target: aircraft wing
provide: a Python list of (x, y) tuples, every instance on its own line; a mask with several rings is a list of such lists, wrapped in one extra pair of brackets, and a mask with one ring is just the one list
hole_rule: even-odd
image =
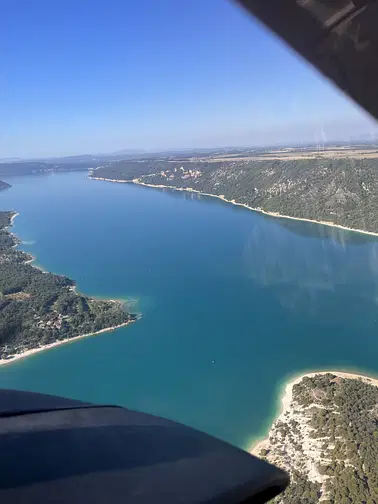
[(52, 502), (56, 504), (115, 504), (119, 503), (136, 504), (162, 503), (167, 504), (231, 504), (252, 502), (258, 504), (268, 501), (287, 486), (289, 479), (285, 472), (241, 450), (208, 435), (172, 421), (114, 406), (103, 406), (40, 394), (0, 389), (0, 503), (35, 504)]

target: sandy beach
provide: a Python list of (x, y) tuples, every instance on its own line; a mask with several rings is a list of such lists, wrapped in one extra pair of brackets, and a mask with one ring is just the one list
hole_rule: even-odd
[(164, 188), (179, 191), (186, 191), (220, 199), (223, 201), (234, 205), (243, 207), (249, 210), (273, 217), (313, 223), (341, 229), (344, 230), (374, 236), (378, 236), (378, 232), (374, 232), (358, 229), (356, 229), (334, 223), (330, 221), (320, 221), (311, 219), (294, 217), (281, 214), (277, 212), (272, 212), (266, 211), (261, 208), (255, 208), (251, 207), (246, 204), (236, 202), (236, 200), (229, 200), (223, 195), (217, 195), (203, 192), (190, 188), (180, 188), (172, 186), (151, 184), (143, 182), (138, 179), (134, 179), (130, 181), (104, 178), (89, 176), (90, 179), (119, 183), (132, 183), (148, 187), (159, 188)]
[(8, 359), (0, 359), (0, 366), (8, 364), (13, 363), (18, 360), (25, 358), (40, 352), (45, 351), (58, 346), (69, 343), (85, 338), (89, 336), (93, 336), (107, 332), (113, 331), (117, 329), (128, 325), (135, 320), (131, 320), (124, 323), (97, 331), (98, 332), (93, 332), (57, 341), (56, 342), (28, 350), (19, 354), (14, 355)]
[[(357, 374), (348, 372), (331, 370), (327, 371), (316, 371), (299, 375), (293, 378), (286, 384), (281, 397), (281, 409), (274, 422), (287, 411), (290, 409), (290, 405), (292, 401), (293, 387), (300, 382), (305, 377), (313, 377), (317, 375), (324, 375), (329, 373), (341, 378), (354, 379), (361, 379), (367, 383), (378, 387), (378, 379), (364, 375)], [(244, 449), (257, 457), (261, 450), (269, 448), (269, 437), (254, 441)]]
[(25, 261), (24, 264), (29, 264), (33, 267), (39, 270), (43, 273), (48, 273), (48, 271), (44, 270), (41, 266), (34, 264), (36, 260), (37, 260), (35, 256), (34, 256), (28, 252), (25, 252), (30, 258)]
[(20, 214), (17, 212), (13, 214), (10, 220), (11, 220), (10, 226), (8, 227), (13, 226), (14, 219)]
[(11, 216), (10, 220), (10, 224), (9, 225), (4, 227), (4, 229), (7, 229), (9, 234), (15, 239), (15, 243), (11, 246), (14, 248), (18, 247), (19, 243), (20, 245), (20, 240), (14, 232), (9, 231), (9, 227), (10, 228), (13, 226), (14, 220), (19, 214), (20, 213), (16, 212)]

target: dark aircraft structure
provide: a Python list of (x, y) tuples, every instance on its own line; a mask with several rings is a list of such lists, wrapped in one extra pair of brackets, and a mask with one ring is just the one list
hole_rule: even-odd
[[(265, 503), (283, 490), (290, 480), (285, 472), (245, 452), (217, 439), (174, 422), (114, 406), (100, 406), (62, 398), (18, 391), (2, 390), (0, 394), (0, 500), (1, 504), (16, 503), (106, 504), (120, 503), (139, 504), (160, 503), (202, 504)], [(239, 0), (245, 9), (259, 19), (374, 117), (378, 118), (378, 1), (370, 0)]]
[(325, 76), (373, 116), (378, 119), (378, 100), (377, 96), (378, 82), (378, 2), (374, 0), (237, 0), (243, 7), (272, 30)]
[(245, 452), (205, 434), (171, 421), (113, 406), (100, 406), (47, 395), (6, 390), (0, 392), (0, 503), (52, 503), (83, 504), (127, 503), (134, 504), (161, 503), (168, 504), (265, 502), (285, 488), (289, 479), (284, 472)]

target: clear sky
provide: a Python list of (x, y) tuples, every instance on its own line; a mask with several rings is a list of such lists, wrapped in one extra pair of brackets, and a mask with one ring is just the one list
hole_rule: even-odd
[(374, 123), (279, 41), (233, 3), (226, 0), (3, 0), (1, 8), (0, 52), (0, 157), (31, 157), (117, 151), (121, 149), (153, 149), (229, 146), (344, 138), (373, 132)]

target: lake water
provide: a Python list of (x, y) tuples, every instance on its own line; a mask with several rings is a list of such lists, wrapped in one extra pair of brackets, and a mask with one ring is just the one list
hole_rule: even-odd
[(89, 401), (123, 405), (183, 422), (243, 447), (253, 439), (266, 433), (276, 413), (281, 386), (290, 376), (309, 370), (342, 369), (378, 375), (378, 242), (375, 238), (319, 225), (267, 217), (208, 197), (136, 186), (87, 180), (85, 172), (8, 178), (13, 188), (0, 194), (0, 209), (20, 211), (13, 229), (24, 242), (23, 249), (37, 256), (37, 263), (46, 269), (76, 279), (79, 290), (93, 296), (129, 299), (132, 309), (142, 313), (142, 319), (131, 326), (62, 346), (0, 368), (0, 386), (56, 394)]

